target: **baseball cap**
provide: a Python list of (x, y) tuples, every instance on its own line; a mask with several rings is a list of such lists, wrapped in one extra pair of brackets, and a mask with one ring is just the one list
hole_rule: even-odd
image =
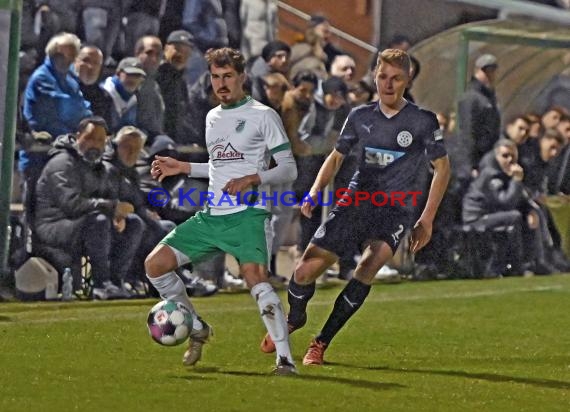
[(476, 59), (475, 63), (475, 67), (478, 69), (482, 69), (486, 67), (493, 66), (498, 66), (498, 62), (496, 57), (494, 55), (490, 54), (483, 54)]
[(146, 72), (145, 72), (139, 59), (135, 57), (127, 57), (122, 59), (117, 67), (117, 72), (123, 71), (128, 74), (139, 75), (146, 76)]
[(182, 44), (186, 45), (190, 47), (194, 47), (194, 37), (188, 32), (184, 30), (177, 30), (172, 32), (171, 32), (168, 37), (166, 42), (167, 44), (176, 43)]

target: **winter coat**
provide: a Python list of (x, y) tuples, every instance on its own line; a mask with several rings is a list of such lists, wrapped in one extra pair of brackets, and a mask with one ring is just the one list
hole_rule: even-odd
[(86, 216), (92, 213), (104, 213), (112, 217), (116, 203), (116, 194), (118, 189), (111, 186), (102, 163), (91, 165), (82, 158), (74, 146), (76, 140), (74, 135), (68, 134), (58, 138), (49, 154), (50, 158), (43, 170), (36, 188), (35, 201), (35, 231), (40, 241), (50, 246), (67, 249), (73, 246), (77, 241)]

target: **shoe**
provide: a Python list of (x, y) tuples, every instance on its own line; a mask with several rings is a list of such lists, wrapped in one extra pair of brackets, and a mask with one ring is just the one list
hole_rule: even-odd
[(205, 297), (210, 296), (218, 292), (217, 286), (212, 283), (201, 278), (197, 277), (191, 281), (191, 283), (186, 285), (187, 294), (191, 297)]
[(392, 284), (393, 283), (399, 283), (402, 281), (401, 277), (399, 273), (396, 269), (393, 269), (386, 265), (384, 265), (377, 273), (373, 279), (377, 280), (382, 283)]
[(192, 330), (189, 337), (189, 346), (184, 354), (183, 359), (183, 364), (186, 366), (192, 366), (196, 364), (201, 358), (203, 345), (208, 342), (211, 336), (213, 336), (213, 330), (206, 322), (199, 318), (199, 320), (202, 324), (203, 328), (199, 330)]
[(549, 263), (543, 260), (537, 260), (536, 262), (535, 260), (534, 273), (536, 275), (548, 275), (559, 272), (557, 268)]
[(324, 353), (327, 347), (326, 343), (318, 341), (315, 338), (311, 343), (303, 359), (303, 365), (307, 366), (310, 365), (324, 365)]
[(244, 289), (246, 286), (244, 280), (235, 277), (226, 269), (224, 272), (222, 281), (222, 285), (221, 289), (228, 290), (235, 290)]
[(277, 364), (273, 370), (273, 374), (279, 376), (296, 375), (299, 373), (298, 372), (294, 364), (289, 361), (286, 356), (280, 356)]
[(126, 293), (120, 288), (116, 286), (111, 280), (103, 282), (103, 283), (101, 288), (93, 288), (92, 295), (93, 300), (105, 300), (122, 299), (127, 297)]
[[(275, 345), (269, 333), (266, 333), (260, 345), (261, 351), (265, 353), (272, 353), (276, 351)], [(306, 323), (307, 319), (307, 316), (305, 312), (302, 322), (299, 325), (295, 326), (289, 323), (287, 324), (288, 328), (288, 334), (291, 335), (294, 331), (303, 327)]]
[(552, 265), (558, 269), (559, 269), (559, 271), (563, 273), (570, 272), (570, 261), (566, 257), (562, 251), (558, 249), (556, 249), (551, 252), (551, 257)]

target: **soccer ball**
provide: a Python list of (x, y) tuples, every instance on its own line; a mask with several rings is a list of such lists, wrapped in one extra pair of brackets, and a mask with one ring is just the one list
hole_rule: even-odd
[(147, 324), (150, 335), (154, 341), (162, 345), (169, 346), (173, 346), (181, 344), (187, 339), (192, 328), (192, 317), (189, 309), (180, 303), (168, 300), (163, 300), (152, 307), (148, 315)]

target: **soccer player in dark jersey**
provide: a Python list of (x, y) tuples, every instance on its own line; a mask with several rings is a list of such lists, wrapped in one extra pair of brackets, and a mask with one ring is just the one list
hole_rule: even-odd
[[(410, 60), (406, 52), (388, 48), (379, 55), (375, 78), (380, 101), (354, 108), (349, 114), (335, 148), (323, 164), (309, 194), (312, 200), (303, 203), (301, 210), (304, 215), (310, 216), (322, 190), (333, 180), (345, 157), (354, 149), (359, 159), (359, 165), (350, 185), (352, 193), (333, 209), (325, 223), (318, 228), (297, 267), (288, 289), (289, 314), (288, 325), (290, 332), (303, 327), (307, 320), (306, 307), (315, 290), (315, 281), (328, 267), (334, 263), (346, 248), (356, 247), (363, 253), (352, 278), (336, 299), (333, 310), (318, 336), (312, 341), (303, 361), (304, 365), (323, 365), (324, 352), (333, 338), (353, 314), (360, 308), (369, 292), (375, 275), (382, 266), (391, 259), (407, 229), (412, 228), (410, 246), (411, 252), (415, 253), (425, 246), (431, 238), (433, 222), (450, 177), (450, 168), (441, 133), (435, 114), (406, 101), (403, 96), (409, 78)], [(410, 192), (418, 192), (420, 181), (427, 171), (424, 155), (432, 163), (434, 173), (426, 203), (419, 218), (414, 222), (419, 213), (416, 196)], [(261, 345), (261, 350), (268, 353), (275, 349), (272, 340), (267, 334)], [(371, 200), (357, 202), (356, 191), (360, 191), (360, 200), (369, 192)]]

